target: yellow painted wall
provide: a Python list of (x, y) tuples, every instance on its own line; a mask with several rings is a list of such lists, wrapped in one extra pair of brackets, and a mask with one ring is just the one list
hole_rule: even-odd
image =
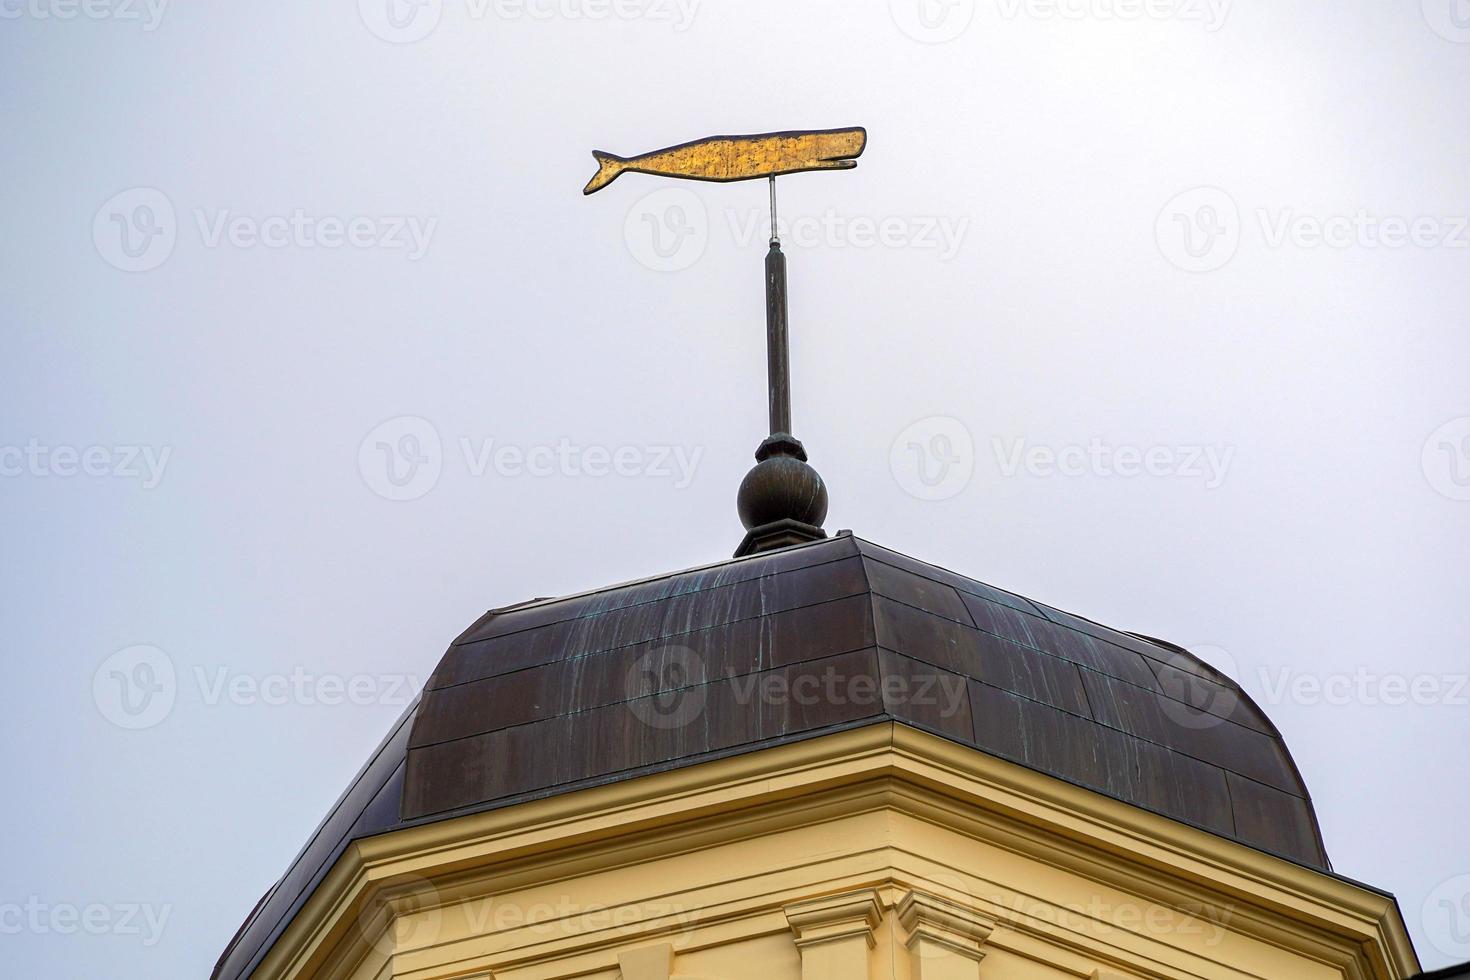
[(375, 838), (352, 849), (256, 974), (259, 978), (397, 980), (592, 978), (596, 980), (814, 980), (870, 978), (889, 980), (1141, 980), (1145, 978), (1402, 980), (1417, 968), (1391, 899), (897, 725), (876, 727)]

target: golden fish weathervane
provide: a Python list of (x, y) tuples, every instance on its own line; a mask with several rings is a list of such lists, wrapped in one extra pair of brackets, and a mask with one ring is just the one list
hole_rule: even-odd
[(590, 196), (624, 173), (633, 172), (695, 180), (724, 182), (768, 178), (770, 187), (771, 235), (765, 262), (769, 435), (755, 452), (757, 463), (741, 484), (736, 505), (747, 533), (736, 552), (736, 557), (825, 537), (822, 527), (828, 509), (827, 487), (809, 463), (804, 446), (792, 433), (786, 263), (780, 244), (776, 210), (776, 176), (808, 171), (853, 169), (866, 146), (867, 134), (862, 126), (842, 129), (780, 132), (756, 135), (711, 137), (628, 158), (593, 150), (599, 169), (582, 191)]
[(854, 168), (866, 145), (867, 131), (860, 126), (841, 129), (781, 132), (746, 136), (714, 136), (628, 158), (594, 149), (599, 168), (582, 192), (589, 195), (605, 187), (622, 174), (630, 172), (697, 180), (725, 182), (762, 178), (815, 170)]

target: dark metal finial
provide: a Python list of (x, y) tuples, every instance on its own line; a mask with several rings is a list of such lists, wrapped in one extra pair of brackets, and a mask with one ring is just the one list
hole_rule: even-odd
[(828, 501), (826, 488), (819, 474), (807, 462), (807, 455), (800, 441), (791, 434), (790, 375), (786, 263), (777, 235), (774, 176), (771, 181), (772, 231), (765, 269), (770, 436), (756, 450), (757, 464), (742, 481), (737, 497), (738, 512), (748, 532), (736, 552), (737, 557), (827, 536), (821, 527), (826, 516)]
[(792, 429), (790, 398), (790, 379), (788, 313), (785, 257), (777, 240), (772, 239), (765, 261), (765, 279), (767, 334), (769, 415), (770, 434), (790, 433)]

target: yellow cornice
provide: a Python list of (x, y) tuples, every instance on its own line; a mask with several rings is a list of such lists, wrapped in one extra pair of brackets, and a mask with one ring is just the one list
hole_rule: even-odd
[(439, 896), (472, 895), (486, 871), (562, 877), (660, 854), (736, 840), (872, 809), (893, 809), (977, 836), (1039, 861), (1171, 902), (1227, 903), (1235, 927), (1267, 942), (1332, 963), (1360, 980), (1398, 980), (1417, 971), (1417, 962), (1395, 902), (1381, 893), (1267, 854), (903, 725), (884, 723), (484, 812), (457, 817), (358, 841), (347, 849), (256, 970), (255, 980), (284, 980), (359, 961), (367, 947), (359, 922), (375, 902), (395, 909), (431, 880)]

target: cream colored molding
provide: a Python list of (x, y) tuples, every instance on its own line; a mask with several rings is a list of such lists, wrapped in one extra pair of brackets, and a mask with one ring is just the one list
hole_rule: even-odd
[(982, 947), (997, 924), (993, 919), (944, 898), (911, 890), (897, 906), (897, 917), (906, 934), (905, 944), (912, 957), (912, 969), (915, 980), (979, 980), (979, 963), (985, 954)]
[(622, 951), (617, 958), (622, 980), (669, 980), (673, 969), (674, 950), (672, 945), (668, 943)]
[(861, 978), (870, 976), (869, 952), (875, 945), (874, 932), (882, 921), (883, 906), (880, 896), (873, 888), (794, 903), (783, 908), (801, 958), (803, 980), (827, 980), (831, 978)]
[[(407, 883), (430, 881), (444, 904), (475, 899), (490, 879), (561, 880), (680, 853), (714, 849), (867, 811), (905, 814), (1000, 847), (1050, 868), (1118, 886), (1146, 900), (1172, 907), (1225, 907), (1230, 931), (1325, 963), (1353, 980), (1401, 980), (1418, 970), (1401, 916), (1391, 896), (1309, 869), (903, 725), (885, 723), (368, 838), (350, 845), (256, 970), (251, 980), (293, 980), (344, 975), (330, 967), (362, 960), (353, 949), (373, 940), (356, 927), (361, 911)], [(679, 926), (649, 923), (606, 934), (567, 936), (544, 955), (594, 955), (589, 970), (617, 970), (616, 949), (652, 942)], [(435, 969), (433, 948), (398, 950), (393, 955), (416, 980), (502, 972), (492, 943), (446, 975)], [(1065, 940), (1049, 922), (1024, 922), (1006, 914), (1006, 943)], [(1083, 937), (1073, 948), (1094, 964), (1119, 963), (1148, 978), (1160, 973), (1097, 948)], [(846, 887), (883, 881), (882, 865), (876, 865)], [(706, 913), (691, 907), (682, 917), (711, 922)], [(780, 900), (766, 907), (780, 923)], [(932, 890), (918, 879), (907, 887)]]

